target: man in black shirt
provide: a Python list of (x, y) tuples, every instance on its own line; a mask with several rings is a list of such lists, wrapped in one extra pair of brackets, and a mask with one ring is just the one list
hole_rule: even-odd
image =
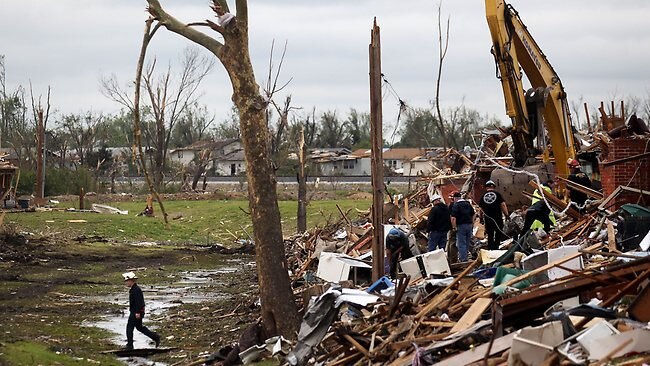
[(394, 280), (397, 276), (397, 266), (399, 261), (414, 257), (410, 249), (408, 239), (405, 233), (396, 228), (391, 228), (387, 236), (386, 241), (387, 256), (390, 260), (390, 277)]
[(488, 247), (489, 250), (497, 250), (501, 244), (503, 229), (503, 222), (502, 213), (507, 218), (509, 216), (506, 204), (501, 194), (495, 190), (496, 185), (494, 181), (490, 180), (486, 182), (486, 192), (480, 197), (479, 205), (482, 211), (483, 220), (487, 237)]
[(427, 230), (429, 234), (428, 243), (428, 251), (432, 251), (438, 249), (445, 249), (447, 240), (447, 234), (450, 228), (451, 228), (450, 213), (448, 208), (442, 200), (442, 197), (438, 195), (434, 195), (432, 198), (433, 205), (429, 214), (427, 224)]
[[(575, 159), (570, 159), (567, 163), (572, 173), (568, 176), (568, 180), (586, 187), (591, 189), (592, 183), (585, 173), (581, 171), (580, 163)], [(571, 201), (576, 203), (579, 206), (583, 206), (586, 201), (588, 197), (586, 194), (576, 190), (574, 190), (569, 187), (569, 196)]]
[[(447, 240), (447, 257), (450, 263), (454, 263), (458, 262), (458, 249), (456, 245), (457, 238), (456, 237), (456, 231), (449, 229)], [(455, 191), (452, 191), (448, 197), (450, 203), (448, 207), (450, 214), (453, 209), (454, 201), (454, 197)]]
[(137, 277), (133, 272), (122, 273), (126, 286), (130, 288), (129, 293), (129, 312), (130, 312), (126, 330), (127, 338), (127, 342), (126, 349), (133, 349), (133, 330), (136, 329), (150, 338), (155, 342), (157, 348), (161, 339), (160, 335), (150, 330), (141, 323), (145, 315), (145, 306), (144, 297), (142, 291), (136, 283)]

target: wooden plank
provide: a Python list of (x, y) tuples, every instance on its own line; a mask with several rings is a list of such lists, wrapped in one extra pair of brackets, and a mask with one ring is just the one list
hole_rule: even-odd
[(448, 292), (465, 276), (469, 273), (476, 267), (481, 264), (481, 260), (479, 256), (475, 261), (470, 264), (462, 273), (455, 277), (453, 281), (425, 305), (424, 308), (419, 311), (415, 318), (418, 320), (430, 313), (434, 309), (448, 296)]
[(422, 326), (435, 327), (452, 327), (456, 325), (456, 322), (450, 321), (424, 321), (420, 323)]
[(619, 159), (608, 161), (604, 161), (599, 164), (601, 166), (609, 166), (609, 165), (621, 163), (633, 160), (645, 158), (650, 156), (650, 152), (646, 152), (644, 153), (626, 157)]
[(607, 220), (607, 229), (608, 243), (608, 247), (610, 252), (614, 252), (617, 251), (616, 246), (616, 241), (613, 222), (611, 220)]
[(491, 298), (482, 297), (476, 300), (465, 313), (458, 321), (455, 326), (451, 329), (450, 333), (455, 333), (466, 329), (476, 323), (476, 322), (490, 305), (493, 302)]
[[(543, 189), (539, 189), (536, 182), (532, 180), (528, 184), (541, 192), (550, 204), (563, 210), (566, 208), (567, 204), (552, 194)], [(575, 219), (581, 219), (581, 214), (575, 208), (571, 207), (566, 211), (566, 214)]]
[(348, 334), (344, 334), (343, 337), (349, 342), (366, 357), (370, 359), (370, 355), (368, 351), (358, 342), (351, 336)]
[(173, 347), (162, 347), (158, 348), (150, 348), (128, 349), (120, 349), (106, 350), (99, 353), (106, 354), (114, 354), (119, 357), (143, 357), (155, 354), (166, 353), (177, 349), (179, 348)]
[(592, 189), (588, 187), (579, 184), (562, 177), (558, 176), (557, 178), (564, 182), (570, 187), (573, 189), (577, 190), (593, 198), (599, 199), (603, 199), (604, 197), (603, 193)]
[(408, 196), (406, 199), (405, 197), (403, 201), (404, 203), (404, 216), (408, 221), (409, 215), (409, 201)]
[[(488, 342), (464, 352), (460, 353), (436, 363), (436, 365), (448, 366), (465, 365), (482, 360), (486, 357), (486, 354), (490, 345)], [(516, 331), (505, 336), (496, 339), (489, 350), (490, 352), (488, 357), (502, 352), (510, 348)]]

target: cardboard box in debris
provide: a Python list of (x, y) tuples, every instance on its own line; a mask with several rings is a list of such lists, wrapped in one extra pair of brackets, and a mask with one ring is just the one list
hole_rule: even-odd
[[(339, 221), (287, 239), (287, 257), (297, 295), (305, 314), (297, 340), (284, 360), (291, 365), (430, 365), (503, 364), (514, 365), (605, 364), (609, 362), (629, 365), (650, 363), (650, 255), (650, 210), (647, 206), (650, 193), (650, 180), (638, 176), (648, 174), (650, 152), (633, 152), (627, 157), (613, 154), (617, 144), (649, 146), (650, 137), (645, 131), (621, 132), (619, 127), (616, 138), (604, 133), (585, 133), (580, 156), (595, 162), (601, 159), (611, 168), (619, 164), (634, 163), (637, 169), (627, 169), (626, 185), (607, 189), (595, 183), (592, 189), (567, 182), (588, 196), (585, 207), (572, 207), (552, 193), (543, 193), (555, 216), (555, 225), (551, 233), (537, 232), (517, 236), (522, 227), (525, 211), (506, 198), (511, 216), (504, 230), (507, 235), (499, 250), (487, 250), (481, 223), (476, 221), (469, 262), (457, 263), (452, 244), (446, 250), (426, 252), (426, 222), (430, 207), (429, 198), (434, 192), (446, 198), (453, 189), (463, 191), (470, 200), (477, 201), (492, 171), (508, 167), (509, 161), (498, 136), (488, 134), (481, 151), (449, 151), (439, 160), (454, 163), (453, 169), (446, 165), (439, 166), (437, 175), (419, 180), (417, 188), (406, 197), (391, 198), (384, 208), (385, 233), (396, 224), (407, 234), (415, 257), (402, 261), (397, 280), (384, 277), (374, 283), (371, 279), (372, 235), (369, 212), (364, 212), (356, 219), (343, 212)], [(603, 168), (592, 167), (589, 171), (594, 182), (607, 179)], [(523, 194), (530, 205), (530, 195), (547, 177), (538, 177)]]

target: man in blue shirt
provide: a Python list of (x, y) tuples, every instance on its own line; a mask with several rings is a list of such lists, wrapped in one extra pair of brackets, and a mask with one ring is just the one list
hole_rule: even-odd
[(475, 211), (470, 202), (462, 198), (461, 192), (456, 191), (453, 195), (454, 197), (454, 203), (451, 212), (451, 220), (452, 230), (456, 230), (456, 243), (458, 250), (458, 258), (460, 262), (464, 262), (468, 260), (469, 248), (473, 234), (473, 224)]

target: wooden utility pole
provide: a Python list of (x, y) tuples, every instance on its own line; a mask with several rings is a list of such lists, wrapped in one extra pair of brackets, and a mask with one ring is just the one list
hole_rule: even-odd
[(587, 104), (585, 101), (584, 106), (586, 117), (588, 132), (591, 133), (593, 132), (590, 121), (590, 118)]
[(373, 253), (372, 260), (372, 274), (373, 282), (384, 276), (384, 256), (383, 214), (384, 196), (383, 161), (382, 111), (381, 69), (380, 28), (377, 26), (376, 17), (373, 22), (373, 27), (371, 31), (371, 42), (369, 46), (370, 82), (370, 131), (371, 153), (371, 177), (373, 197), (372, 214), (373, 233), (372, 246)]
[(84, 210), (85, 208), (85, 191), (84, 187), (82, 187), (80, 188), (79, 199), (79, 208), (80, 210)]
[(307, 215), (306, 211), (307, 203), (307, 189), (305, 169), (305, 150), (304, 127), (301, 123), (299, 128), (298, 145), (297, 153), (298, 159), (298, 195), (297, 222), (297, 231), (300, 233), (304, 233), (307, 229)]
[(38, 117), (37, 126), (37, 156), (36, 179), (36, 187), (35, 191), (36, 195), (35, 203), (38, 205), (44, 205), (44, 157), (45, 153), (44, 148), (44, 144), (45, 132), (43, 116), (43, 110), (39, 108), (37, 113)]

